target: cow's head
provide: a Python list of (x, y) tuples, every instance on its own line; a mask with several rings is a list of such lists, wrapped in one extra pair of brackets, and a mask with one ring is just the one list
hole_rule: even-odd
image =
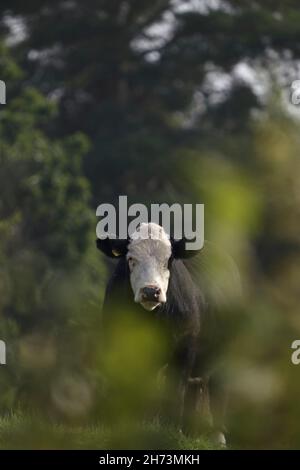
[(185, 240), (171, 240), (162, 227), (154, 223), (142, 223), (129, 240), (122, 240), (110, 238), (100, 239), (97, 240), (97, 247), (109, 257), (126, 257), (130, 275), (130, 281), (134, 296), (134, 301), (141, 304), (147, 310), (152, 310), (166, 302), (170, 275), (170, 268), (173, 259), (186, 258), (194, 255), (197, 251), (187, 251), (185, 248)]

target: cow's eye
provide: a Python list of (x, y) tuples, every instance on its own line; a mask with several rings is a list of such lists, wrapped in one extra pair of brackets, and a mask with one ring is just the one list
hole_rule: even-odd
[(128, 264), (131, 271), (134, 267), (136, 263), (136, 260), (135, 260), (131, 257), (128, 258)]

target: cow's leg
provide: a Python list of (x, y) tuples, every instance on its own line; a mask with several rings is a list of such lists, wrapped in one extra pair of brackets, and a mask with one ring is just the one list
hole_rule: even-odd
[(182, 339), (176, 349), (174, 356), (168, 366), (167, 391), (168, 396), (167, 399), (169, 406), (168, 414), (174, 424), (182, 430), (186, 393), (188, 385), (188, 381), (192, 370), (195, 358), (195, 352), (196, 338), (189, 336)]
[(210, 405), (213, 421), (213, 438), (216, 443), (224, 448), (226, 445), (226, 441), (225, 434), (226, 430), (225, 425), (225, 418), (227, 406), (228, 398), (228, 392), (226, 382), (222, 376), (216, 372), (210, 377), (209, 384)]
[(185, 417), (186, 429), (192, 434), (196, 435), (209, 432), (212, 428), (212, 417), (210, 409), (210, 405), (208, 383), (209, 378), (204, 372), (202, 376), (190, 377), (188, 381), (188, 386), (185, 403)]
[(202, 417), (203, 385), (203, 379), (200, 377), (190, 377), (188, 380), (188, 386), (186, 392), (185, 398), (184, 421), (184, 429), (190, 434), (196, 435), (203, 430), (202, 421)]

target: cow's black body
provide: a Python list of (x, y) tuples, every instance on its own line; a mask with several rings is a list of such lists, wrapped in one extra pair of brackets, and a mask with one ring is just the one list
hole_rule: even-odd
[[(216, 330), (213, 312), (198, 281), (192, 275), (189, 268), (189, 260), (170, 259), (169, 265), (170, 273), (170, 279), (167, 294), (167, 302), (151, 312), (145, 311), (141, 305), (134, 303), (130, 281), (128, 265), (124, 256), (118, 262), (107, 287), (104, 304), (104, 322), (117, 321), (116, 312), (128, 309), (133, 310), (146, 317), (160, 323), (169, 336), (170, 344), (167, 372), (169, 393), (172, 398), (170, 408), (176, 421), (182, 426), (188, 385), (191, 378), (196, 378), (207, 385), (210, 376), (211, 384), (219, 383), (211, 378), (212, 364), (211, 358), (213, 354), (215, 338), (211, 332)], [(216, 391), (211, 386), (211, 402), (214, 403), (214, 396), (217, 397), (218, 402), (214, 415), (215, 426), (222, 432), (225, 392), (216, 387)]]

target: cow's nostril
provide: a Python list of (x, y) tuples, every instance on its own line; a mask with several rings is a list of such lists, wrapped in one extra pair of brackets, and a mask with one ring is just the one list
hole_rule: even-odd
[(154, 294), (157, 299), (159, 298), (161, 291), (161, 289), (160, 288), (156, 288), (155, 290), (155, 294)]
[(148, 287), (144, 287), (142, 290), (142, 300), (149, 301), (157, 301), (159, 298), (161, 291), (162, 290), (158, 287), (155, 287), (149, 286)]

